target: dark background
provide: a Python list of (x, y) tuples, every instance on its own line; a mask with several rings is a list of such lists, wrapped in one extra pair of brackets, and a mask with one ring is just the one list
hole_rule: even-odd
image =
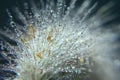
[[(0, 25), (1, 29), (4, 25), (5, 26), (6, 22), (8, 22), (8, 16), (6, 10), (7, 9), (12, 9), (14, 7), (20, 5), (18, 4), (23, 4), (23, 2), (27, 1), (31, 1), (29, 0), (0, 0)], [(92, 0), (93, 2), (93, 3), (97, 1), (98, 1), (99, 5), (100, 6), (101, 6), (110, 1), (113, 1), (115, 4), (113, 11), (115, 14), (119, 15), (117, 19), (117, 21), (120, 21), (120, 16), (119, 18), (120, 14), (120, 0)], [(70, 0), (67, 0), (68, 3)], [(47, 0), (42, 0), (45, 1)], [(77, 0), (80, 1), (82, 0)], [(35, 1), (37, 0), (33, 0)], [(40, 0), (38, 0), (38, 1), (39, 1)]]

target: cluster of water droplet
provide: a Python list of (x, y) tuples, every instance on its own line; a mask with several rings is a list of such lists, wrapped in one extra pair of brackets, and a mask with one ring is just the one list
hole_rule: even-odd
[[(91, 80), (92, 78), (91, 79), (92, 74), (96, 73), (94, 69), (96, 65), (93, 63), (97, 62), (99, 63), (95, 57), (99, 57), (98, 56), (102, 49), (107, 51), (108, 46), (109, 42), (105, 41), (107, 36), (107, 39), (110, 34), (103, 35), (100, 30), (101, 30), (101, 28), (97, 28), (102, 24), (102, 20), (97, 18), (102, 14), (97, 14), (97, 12), (94, 16), (90, 17), (90, 13), (95, 9), (96, 3), (92, 6), (90, 6), (90, 0), (88, 0), (84, 1), (78, 9), (75, 9), (75, 4), (78, 0), (71, 0), (70, 2), (70, 6), (66, 5), (64, 0), (58, 0), (55, 4), (54, 0), (50, 1), (47, 0), (45, 5), (45, 2), (41, 0), (40, 10), (33, 2), (31, 2), (32, 8), (31, 7), (31, 12), (27, 11), (30, 9), (26, 6), (25, 7), (25, 12), (21, 13), (18, 8), (14, 8), (17, 13), (19, 18), (24, 25), (24, 26), (21, 25), (16, 23), (13, 19), (10, 12), (8, 10), (8, 14), (10, 18), (10, 28), (6, 33), (11, 33), (13, 33), (8, 35), (9, 38), (9, 36), (17, 42), (17, 46), (10, 46), (11, 53), (15, 53), (17, 55), (15, 59), (14, 59), (17, 64), (16, 66), (12, 66), (17, 74), (19, 75), (14, 79), (17, 80), (81, 80)], [(107, 48), (102, 48), (100, 47), (105, 47), (103, 46), (107, 46)], [(100, 13), (104, 12), (103, 8), (102, 11)], [(102, 46), (101, 43), (105, 43)], [(10, 29), (13, 30), (10, 32)], [(27, 5), (27, 3), (24, 4)], [(112, 36), (111, 39), (113, 38)], [(99, 55), (102, 56), (104, 55)]]

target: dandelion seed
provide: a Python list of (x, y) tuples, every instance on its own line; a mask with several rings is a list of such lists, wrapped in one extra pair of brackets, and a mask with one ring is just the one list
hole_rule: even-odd
[[(10, 79), (17, 80), (116, 80), (115, 73), (114, 68), (113, 70), (114, 64), (110, 61), (114, 61), (109, 58), (109, 53), (110, 53), (114, 52), (111, 46), (112, 46), (112, 42), (110, 40), (114, 41), (117, 36), (115, 33), (109, 31), (103, 32), (103, 30), (100, 26), (108, 20), (115, 18), (112, 16), (113, 17), (107, 16), (106, 9), (108, 11), (111, 6), (110, 2), (109, 4), (104, 6), (99, 10), (94, 13), (94, 15), (91, 15), (97, 5), (97, 3), (91, 5), (91, 0), (86, 0), (76, 8), (76, 6), (77, 0), (71, 0), (69, 3), (69, 7), (67, 4), (67, 0), (55, 0), (48, 1), (50, 0), (43, 1), (45, 0), (40, 0), (40, 4), (39, 7), (31, 0), (31, 5), (30, 13), (27, 6), (28, 5), (30, 4), (25, 3), (25, 10), (24, 15), (17, 7), (15, 10), (18, 14), (18, 16), (22, 21), (24, 23), (24, 27), (19, 24), (18, 24), (12, 19), (13, 17), (8, 10), (8, 16), (9, 14), (11, 20), (10, 25), (13, 29), (13, 31), (9, 30), (12, 35), (11, 39), (15, 40), (17, 42), (17, 46), (12, 46), (7, 42), (5, 43), (9, 45), (5, 48), (9, 47), (9, 52), (13, 55), (18, 55), (13, 60), (17, 63), (15, 67), (10, 64), (10, 68), (11, 68), (18, 74), (20, 74), (13, 78), (8, 78), (8, 80), (12, 80)], [(7, 37), (11, 38), (11, 36), (8, 35)], [(3, 34), (9, 34), (4, 32), (3, 32)], [(98, 71), (101, 70), (102, 72)], [(96, 74), (93, 76), (91, 75)], [(93, 77), (96, 76), (96, 78)], [(108, 67), (107, 69), (105, 68)]]

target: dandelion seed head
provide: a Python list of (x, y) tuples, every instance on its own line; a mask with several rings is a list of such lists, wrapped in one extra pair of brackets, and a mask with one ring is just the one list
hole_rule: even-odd
[[(10, 46), (10, 50), (14, 52), (17, 56), (14, 61), (17, 62), (17, 65), (12, 67), (18, 75), (19, 76), (16, 76), (14, 80), (51, 80), (49, 79), (56, 80), (73, 80), (73, 79), (77, 80), (81, 79), (82, 80), (87, 80), (85, 79), (91, 80), (91, 74), (96, 74), (95, 76), (103, 77), (102, 80), (114, 80), (115, 75), (113, 69), (114, 66), (111, 61), (109, 54), (113, 52), (113, 48), (111, 43), (112, 43), (117, 36), (112, 32), (108, 30), (104, 31), (100, 26), (104, 26), (102, 24), (108, 20), (110, 20), (115, 17), (106, 16), (108, 15), (106, 14), (102, 14), (111, 7), (111, 4), (104, 6), (99, 10), (91, 17), (90, 14), (95, 8), (97, 6), (97, 2), (91, 6), (90, 5), (90, 0), (85, 1), (81, 4), (80, 8), (75, 9), (75, 4), (77, 0), (72, 0), (69, 7), (66, 7), (65, 2), (64, 0), (58, 0), (56, 4), (52, 1), (48, 1), (45, 6), (44, 3), (45, 2), (41, 2), (42, 9), (38, 9), (32, 1), (32, 4), (31, 13), (25, 12), (25, 16), (20, 12), (18, 8), (15, 8), (15, 10), (18, 14), (18, 16), (22, 21), (22, 22), (26, 25), (22, 26), (16, 23), (13, 19), (11, 15), (8, 10), (8, 16), (9, 14), (11, 20), (10, 24), (13, 29), (15, 33), (11, 32), (12, 33), (12, 37), (10, 37), (16, 41), (17, 41), (17, 46)], [(100, 73), (99, 70), (103, 70)], [(102, 20), (102, 18), (104, 19), (106, 20)], [(106, 77), (102, 76), (106, 75)], [(27, 3), (24, 4), (27, 5)], [(105, 68), (108, 67), (107, 69)]]

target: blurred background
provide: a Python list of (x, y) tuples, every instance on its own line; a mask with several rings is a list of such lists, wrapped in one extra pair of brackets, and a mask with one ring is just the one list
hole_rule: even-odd
[[(8, 22), (8, 18), (9, 18), (6, 12), (6, 9), (11, 9), (17, 6), (21, 6), (20, 5), (24, 3), (22, 2), (27, 2), (31, 0), (1, 0), (0, 3), (0, 27), (1, 29), (4, 25), (5, 27), (6, 22)], [(114, 19), (114, 22), (116, 22), (120, 21), (120, 7), (119, 3), (120, 5), (120, 0), (96, 0), (92, 0), (92, 3), (95, 3), (97, 1), (98, 3), (98, 9), (101, 5), (102, 6), (107, 3), (111, 1), (116, 4), (115, 5), (113, 8), (114, 9), (110, 9), (113, 10), (113, 14), (118, 15), (118, 16), (115, 21)], [(80, 5), (82, 1), (85, 1), (83, 0), (78, 0), (77, 6), (78, 5)], [(69, 2), (72, 0), (66, 0), (68, 3), (69, 5)], [(33, 0), (37, 2), (38, 1), (40, 0)], [(42, 0), (45, 1), (47, 0)]]

